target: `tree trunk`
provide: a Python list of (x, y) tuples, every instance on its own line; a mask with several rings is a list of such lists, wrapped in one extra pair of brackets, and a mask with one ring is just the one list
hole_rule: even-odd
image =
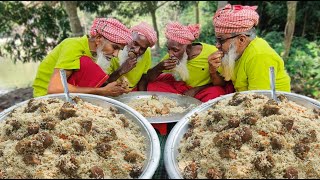
[(304, 19), (304, 21), (302, 33), (302, 37), (306, 36), (305, 35), (305, 32), (307, 20), (307, 12), (305, 12)]
[(159, 39), (159, 33), (157, 25), (156, 16), (156, 2), (154, 5), (152, 1), (146, 1), (147, 5), (149, 9), (150, 15), (151, 13), (152, 19), (153, 27), (157, 34), (158, 41), (156, 42), (155, 47), (156, 53), (158, 53), (160, 48)]
[(195, 12), (196, 20), (196, 24), (199, 24), (199, 1), (195, 1)]
[(81, 25), (77, 12), (77, 1), (63, 1), (63, 4), (66, 11), (68, 15), (70, 24), (71, 30), (73, 34), (72, 36), (82, 36), (84, 35), (83, 30), (81, 26)]
[(296, 11), (297, 1), (287, 1), (288, 12), (287, 15), (287, 22), (285, 27), (284, 36), (285, 34), (284, 41), (285, 50), (283, 54), (283, 58), (286, 59), (289, 55), (290, 48), (294, 32), (295, 23), (296, 17)]
[(218, 7), (217, 8), (219, 9), (227, 5), (228, 3), (228, 1), (218, 1)]

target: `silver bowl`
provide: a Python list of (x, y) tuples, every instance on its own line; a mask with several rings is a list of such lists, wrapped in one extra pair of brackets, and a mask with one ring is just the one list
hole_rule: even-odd
[[(189, 128), (189, 121), (192, 115), (196, 113), (200, 113), (205, 111), (218, 101), (228, 98), (234, 95), (234, 93), (226, 95), (220, 97), (209, 101), (194, 109), (184, 116), (174, 127), (171, 131), (168, 137), (165, 145), (164, 154), (164, 159), (165, 167), (170, 179), (183, 179), (182, 173), (180, 171), (178, 165), (177, 157), (179, 152), (178, 151), (179, 144), (182, 139), (184, 134), (186, 133)], [(286, 96), (288, 100), (290, 100), (294, 102), (307, 108), (316, 108), (320, 109), (320, 102), (308, 97), (292, 93), (277, 91), (276, 95), (282, 94)], [(255, 90), (253, 91), (249, 91), (239, 92), (242, 94), (253, 93), (265, 95), (271, 99), (271, 91), (265, 90)]]
[[(128, 118), (132, 120), (141, 128), (141, 133), (146, 137), (147, 141), (147, 160), (144, 165), (142, 173), (139, 177), (139, 179), (151, 179), (159, 164), (160, 158), (160, 143), (156, 132), (150, 123), (139, 113), (127, 105), (113, 99), (101, 96), (87, 94), (75, 93), (70, 93), (71, 97), (78, 96), (85, 101), (93, 104), (98, 106), (107, 108), (113, 106), (117, 108), (121, 114), (124, 114)], [(29, 99), (25, 101), (11, 107), (3, 111), (0, 115), (0, 121), (5, 120), (8, 114), (14, 109), (28, 103)], [(53, 94), (36, 98), (34, 99), (53, 98), (57, 98), (61, 99), (65, 101), (65, 94)]]
[(171, 113), (168, 115), (164, 116), (150, 117), (146, 117), (147, 120), (151, 123), (169, 123), (176, 122), (178, 121), (190, 111), (201, 104), (202, 102), (199, 100), (190, 96), (164, 92), (143, 91), (136, 91), (113, 98), (121, 102), (126, 104), (132, 101), (146, 98), (150, 98), (154, 95), (155, 95), (161, 98), (161, 97), (165, 97), (176, 101), (179, 107), (180, 106), (186, 108), (184, 112), (180, 113)]

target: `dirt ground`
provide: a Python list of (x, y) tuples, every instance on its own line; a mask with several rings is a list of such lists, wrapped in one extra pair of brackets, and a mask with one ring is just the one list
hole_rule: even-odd
[(29, 88), (20, 88), (9, 92), (0, 96), (0, 112), (18, 103), (32, 98), (33, 96), (33, 91), (32, 87), (27, 87)]

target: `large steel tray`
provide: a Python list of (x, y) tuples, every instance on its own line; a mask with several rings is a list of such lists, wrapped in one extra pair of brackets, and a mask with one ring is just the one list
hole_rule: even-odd
[(145, 98), (150, 98), (154, 95), (158, 96), (159, 97), (164, 97), (168, 98), (177, 102), (179, 107), (180, 106), (186, 108), (186, 110), (182, 113), (172, 113), (168, 115), (164, 116), (148, 117), (145, 118), (151, 123), (169, 123), (176, 122), (178, 121), (190, 111), (200, 105), (201, 105), (202, 102), (197, 99), (194, 98), (189, 96), (176, 94), (172, 93), (161, 92), (141, 91), (134, 91), (136, 92), (132, 92), (113, 98), (115, 99), (126, 104), (132, 101), (133, 101)]
[[(177, 158), (178, 154), (178, 149), (181, 139), (182, 141), (183, 136), (187, 131), (190, 128), (188, 123), (190, 119), (195, 113), (199, 113), (204, 112), (217, 102), (221, 100), (226, 99), (234, 95), (234, 93), (226, 95), (220, 97), (209, 101), (194, 109), (184, 116), (174, 127), (171, 131), (168, 137), (165, 145), (164, 154), (164, 159), (165, 167), (170, 179), (184, 179), (179, 169), (178, 164)], [(320, 109), (320, 102), (308, 97), (296, 94), (295, 93), (281, 92), (277, 91), (277, 95), (281, 94), (285, 95), (288, 99), (298, 104), (308, 108), (315, 108)], [(253, 91), (245, 91), (239, 93), (253, 93), (265, 95), (271, 99), (271, 91), (265, 90), (257, 90)]]
[[(77, 93), (70, 93), (71, 97), (78, 96), (85, 101), (101, 107), (109, 108), (111, 106), (116, 107), (120, 113), (125, 115), (129, 119), (133, 120), (141, 129), (141, 133), (146, 137), (147, 141), (147, 159), (144, 165), (142, 174), (139, 177), (139, 179), (151, 179), (159, 164), (160, 156), (160, 145), (158, 137), (156, 132), (150, 123), (139, 113), (130, 107), (125, 104), (110, 98), (105, 97), (96, 95), (85, 94)], [(14, 109), (28, 103), (29, 100), (26, 100), (7, 109), (0, 113), (0, 121), (5, 120), (7, 115)], [(65, 94), (53, 94), (36, 98), (34, 99), (51, 98), (57, 98), (65, 100)]]

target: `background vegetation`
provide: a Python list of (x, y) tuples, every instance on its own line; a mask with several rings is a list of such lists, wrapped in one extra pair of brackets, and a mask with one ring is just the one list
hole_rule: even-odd
[[(81, 36), (88, 33), (94, 17), (114, 17), (125, 23), (128, 27), (137, 24), (141, 21), (145, 21), (152, 25), (158, 33), (159, 38), (159, 42), (153, 50), (153, 63), (157, 63), (166, 50), (165, 45), (164, 28), (167, 22), (172, 21), (179, 21), (184, 24), (201, 23), (201, 33), (199, 41), (211, 44), (215, 42), (212, 18), (217, 8), (223, 6), (227, 1), (126, 1), (32, 1), (0, 1), (0, 10), (0, 56), (5, 57), (15, 62), (19, 61), (24, 63), (41, 61), (49, 51), (65, 38), (75, 36)], [(320, 26), (320, 1), (229, 1), (230, 4), (257, 5), (258, 7), (257, 11), (260, 16), (260, 21), (258, 27), (258, 35), (266, 39), (269, 43), (284, 59), (286, 68), (292, 80), (292, 92), (308, 96), (320, 100)], [(2, 64), (0, 71), (5, 68)], [(5, 77), (1, 74), (0, 80)]]

